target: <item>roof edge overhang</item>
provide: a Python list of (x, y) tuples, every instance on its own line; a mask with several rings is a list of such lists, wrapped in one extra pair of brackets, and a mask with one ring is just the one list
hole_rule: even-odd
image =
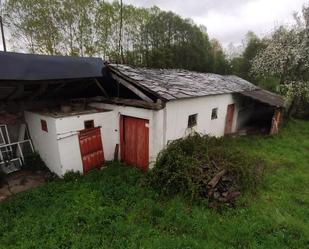
[(284, 108), (285, 104), (284, 98), (281, 96), (268, 91), (263, 89), (256, 89), (258, 90), (248, 91), (239, 92), (237, 93), (243, 96), (248, 97), (262, 103), (278, 108)]
[(64, 78), (46, 79), (27, 80), (4, 79), (0, 79), (0, 84), (40, 84), (44, 83), (55, 84), (59, 84), (59, 82), (65, 82), (69, 83), (82, 80), (90, 80), (95, 79), (102, 78), (102, 74), (101, 76), (86, 77), (72, 78)]

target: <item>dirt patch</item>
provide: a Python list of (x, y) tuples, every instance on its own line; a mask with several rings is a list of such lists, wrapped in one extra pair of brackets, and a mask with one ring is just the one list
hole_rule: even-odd
[(47, 172), (43, 171), (19, 171), (10, 174), (6, 176), (5, 183), (0, 189), (0, 201), (2, 201), (15, 194), (29, 190), (43, 184), (45, 181)]

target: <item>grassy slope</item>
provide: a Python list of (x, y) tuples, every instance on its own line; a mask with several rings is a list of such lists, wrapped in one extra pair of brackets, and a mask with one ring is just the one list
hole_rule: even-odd
[(216, 213), (200, 205), (191, 204), (179, 197), (172, 200), (160, 200), (154, 193), (139, 186), (140, 173), (132, 169), (115, 166), (102, 171), (93, 172), (83, 178), (76, 181), (66, 182), (62, 181), (49, 183), (39, 188), (26, 193), (21, 193), (0, 205), (0, 248), (157, 248), (281, 248), (309, 248), (309, 194), (308, 190), (309, 172), (309, 122), (292, 121), (279, 136), (267, 138), (243, 138), (230, 140), (231, 146), (238, 146), (267, 160), (272, 166), (265, 179), (264, 189), (255, 197), (246, 196), (247, 204), (238, 209), (225, 211), (221, 214)]

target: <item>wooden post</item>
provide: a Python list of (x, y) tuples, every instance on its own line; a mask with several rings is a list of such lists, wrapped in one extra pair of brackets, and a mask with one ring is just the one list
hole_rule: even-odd
[(119, 144), (117, 144), (115, 145), (114, 156), (114, 161), (119, 161)]
[(272, 121), (270, 133), (271, 135), (276, 134), (278, 134), (281, 123), (282, 117), (282, 110), (281, 108), (277, 108), (274, 110), (274, 114), (272, 118)]
[(5, 34), (4, 36), (3, 20), (1, 16), (0, 17), (0, 25), (2, 36), (3, 48), (4, 52), (8, 51), (6, 49)]

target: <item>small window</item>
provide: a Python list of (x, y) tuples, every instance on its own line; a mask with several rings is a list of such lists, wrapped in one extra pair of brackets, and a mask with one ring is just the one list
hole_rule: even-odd
[(48, 132), (48, 129), (46, 120), (41, 120), (41, 129), (46, 132)]
[(88, 121), (84, 121), (84, 127), (85, 129), (89, 129), (94, 128), (94, 120), (86, 120)]
[(217, 119), (218, 117), (218, 108), (213, 108), (212, 111), (211, 117), (212, 121), (213, 119)]
[(197, 125), (197, 114), (191, 114), (193, 115), (189, 115), (188, 120), (188, 128), (191, 128)]

